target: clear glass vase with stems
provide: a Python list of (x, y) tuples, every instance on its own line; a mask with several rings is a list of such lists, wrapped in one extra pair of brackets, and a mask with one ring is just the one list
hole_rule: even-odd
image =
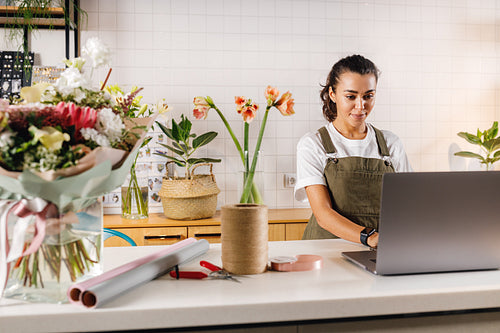
[[(47, 211), (45, 218), (45, 235), (39, 247), (33, 252), (20, 257), (10, 263), (10, 269), (3, 297), (38, 303), (67, 303), (67, 290), (73, 284), (101, 274), (103, 213), (101, 200), (97, 199), (90, 203), (87, 207), (76, 212), (66, 212), (62, 215), (57, 208)], [(27, 227), (23, 246), (24, 250), (31, 248), (31, 243), (35, 243), (34, 238), (37, 234), (34, 227), (36, 223), (35, 217), (31, 216), (28, 222), (31, 227)], [(15, 243), (19, 238), (10, 237), (15, 234), (14, 229), (25, 223), (27, 220), (10, 218), (8, 224), (9, 232), (9, 241), (11, 249), (16, 247)]]
[(249, 195), (246, 203), (251, 203), (264, 204), (264, 177), (263, 172), (262, 161), (263, 155), (261, 150), (257, 152), (258, 156), (257, 157), (258, 161), (255, 170), (251, 171), (250, 168), (250, 163), (251, 159), (248, 149), (244, 153), (244, 167), (240, 174), (241, 174), (239, 183), (238, 188), (239, 198), (241, 199), (243, 195), (244, 188), (249, 176), (252, 172), (252, 185), (250, 189), (250, 195)]
[(122, 186), (121, 190), (122, 198), (122, 217), (126, 219), (131, 219), (135, 220), (140, 219), (148, 219), (148, 195), (149, 195), (147, 183), (141, 178), (137, 177), (136, 168), (136, 163), (135, 161), (131, 168), (127, 186)]

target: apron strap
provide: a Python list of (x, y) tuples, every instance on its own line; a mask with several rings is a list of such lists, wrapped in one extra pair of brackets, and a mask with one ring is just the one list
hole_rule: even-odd
[(323, 146), (328, 154), (335, 153), (336, 153), (336, 150), (331, 139), (327, 129), (325, 125), (318, 130), (318, 131), (320, 135)]
[(389, 150), (387, 146), (387, 144), (383, 135), (381, 131), (373, 126), (371, 127), (374, 129), (378, 146), (379, 152), (381, 155), (382, 156), (390, 156)]

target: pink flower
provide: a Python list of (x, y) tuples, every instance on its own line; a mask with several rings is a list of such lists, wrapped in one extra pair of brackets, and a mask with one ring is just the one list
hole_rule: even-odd
[(75, 138), (78, 140), (80, 137), (80, 129), (85, 128), (93, 128), (97, 120), (97, 111), (87, 106), (83, 107), (78, 106), (71, 102), (69, 103), (61, 102), (57, 104), (54, 112), (59, 113), (66, 119), (66, 126), (75, 126)]
[(205, 98), (201, 96), (198, 96), (194, 98), (193, 103), (194, 105), (193, 114), (196, 119), (206, 119), (208, 114), (208, 112), (210, 109), (210, 105)]
[(248, 99), (243, 96), (235, 96), (235, 102), (237, 106), (237, 112), (240, 113), (241, 113), (243, 109), (246, 105), (248, 101)]
[(242, 109), (240, 113), (241, 113), (244, 121), (248, 123), (252, 122), (256, 115), (256, 113), (259, 107), (257, 104), (252, 104), (254, 105), (244, 106)]
[(195, 107), (193, 110), (193, 114), (196, 119), (206, 119), (210, 108), (209, 106), (197, 105), (195, 105)]
[(292, 94), (289, 92), (285, 92), (282, 96), (275, 104), (276, 108), (280, 111), (282, 115), (286, 116), (291, 115), (295, 113), (293, 109), (294, 103), (294, 99), (292, 99)]
[(204, 106), (208, 107), (209, 105), (206, 99), (207, 98), (205, 98), (201, 96), (198, 96), (194, 98), (193, 103), (196, 106), (194, 107), (200, 106)]
[(265, 91), (265, 97), (268, 102), (269, 105), (271, 105), (278, 97), (280, 93), (278, 89), (274, 87), (268, 86)]

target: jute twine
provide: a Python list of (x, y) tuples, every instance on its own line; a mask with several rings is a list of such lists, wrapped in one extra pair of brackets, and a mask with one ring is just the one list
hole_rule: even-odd
[(221, 247), (223, 268), (230, 273), (243, 275), (250, 274), (258, 274), (266, 271), (268, 260), (268, 209), (266, 205), (250, 204), (235, 204), (231, 205), (226, 205), (221, 208)]

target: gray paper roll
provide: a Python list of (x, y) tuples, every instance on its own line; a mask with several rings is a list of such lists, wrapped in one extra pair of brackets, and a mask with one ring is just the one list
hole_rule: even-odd
[(202, 239), (161, 257), (140, 266), (89, 288), (82, 294), (81, 301), (84, 306), (92, 308), (97, 307), (111, 300), (129, 290), (163, 275), (169, 271), (175, 266), (191, 260), (203, 254), (208, 251), (209, 245), (208, 241)]

